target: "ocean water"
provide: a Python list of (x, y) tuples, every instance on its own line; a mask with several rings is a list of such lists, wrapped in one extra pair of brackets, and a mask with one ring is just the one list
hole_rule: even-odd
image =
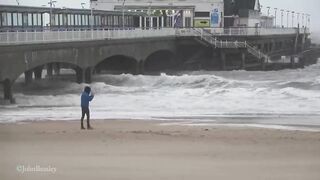
[[(290, 69), (278, 71), (258, 71), (254, 72), (248, 71), (213, 71), (177, 72), (172, 75), (163, 73), (159, 76), (120, 74), (122, 75), (95, 75), (91, 87), (95, 95), (94, 99), (91, 103), (91, 119), (132, 119), (155, 120), (169, 120), (201, 122), (235, 123), (240, 124), (264, 124), (300, 126), (320, 126), (320, 64), (316, 64), (302, 69)], [(70, 76), (66, 75), (64, 79), (49, 80), (45, 79), (34, 82), (28, 86), (24, 85), (22, 75), (16, 82), (14, 86), (14, 96), (17, 100), (15, 105), (0, 106), (0, 122), (6, 122), (56, 120), (80, 120), (80, 95), (85, 84), (78, 84), (72, 81)]]

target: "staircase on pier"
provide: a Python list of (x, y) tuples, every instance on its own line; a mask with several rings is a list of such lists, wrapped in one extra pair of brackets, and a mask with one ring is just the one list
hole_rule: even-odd
[(207, 31), (203, 29), (192, 29), (192, 33), (197, 37), (200, 42), (209, 44), (217, 48), (227, 48), (225, 49), (240, 48), (247, 49), (247, 52), (260, 60), (264, 62), (268, 62), (269, 58), (268, 55), (265, 54), (248, 43), (249, 42), (243, 41), (245, 42), (237, 41), (224, 41), (217, 39), (214, 35)]

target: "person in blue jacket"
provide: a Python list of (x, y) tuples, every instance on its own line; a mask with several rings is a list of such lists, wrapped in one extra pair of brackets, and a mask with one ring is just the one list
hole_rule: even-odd
[[(83, 91), (81, 97), (81, 107), (82, 111), (81, 122), (81, 129), (85, 129), (84, 124), (83, 126), (83, 121), (85, 114), (87, 117), (87, 129), (92, 129), (92, 127), (90, 125), (90, 116), (89, 103), (94, 97), (93, 92), (92, 94), (91, 92), (91, 88), (87, 86), (86, 86)], [(91, 95), (89, 94), (91, 93)]]

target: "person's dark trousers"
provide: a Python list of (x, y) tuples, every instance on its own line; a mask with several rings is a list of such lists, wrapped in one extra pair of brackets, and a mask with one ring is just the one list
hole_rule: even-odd
[(82, 111), (81, 122), (81, 128), (84, 129), (83, 122), (85, 114), (87, 117), (87, 128), (91, 128), (90, 123), (90, 112), (89, 107), (81, 107)]

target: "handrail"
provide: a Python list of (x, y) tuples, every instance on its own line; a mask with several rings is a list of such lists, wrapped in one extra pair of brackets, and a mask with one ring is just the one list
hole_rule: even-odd
[(259, 59), (263, 59), (266, 61), (270, 60), (269, 59), (269, 57), (265, 54), (255, 48), (251, 45), (245, 41), (246, 42), (230, 41), (225, 41), (219, 40), (212, 34), (205, 29), (199, 29), (193, 28), (192, 31), (196, 37), (199, 37), (200, 35), (200, 39), (203, 40), (217, 48), (246, 48), (249, 53), (253, 55)]

